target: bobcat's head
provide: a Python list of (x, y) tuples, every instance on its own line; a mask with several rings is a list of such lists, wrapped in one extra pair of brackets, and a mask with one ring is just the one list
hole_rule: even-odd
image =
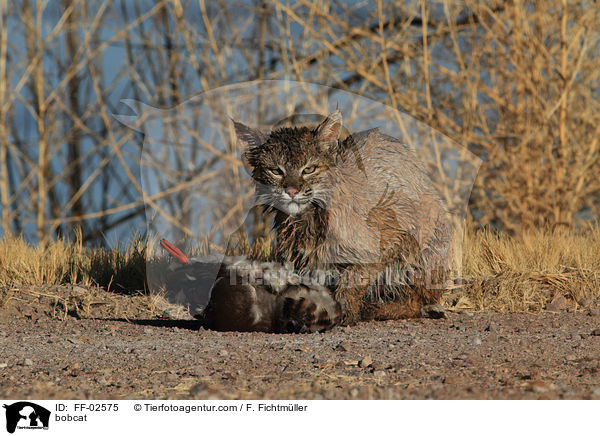
[(314, 129), (306, 127), (281, 127), (267, 134), (234, 121), (237, 136), (244, 148), (244, 158), (251, 168), (253, 178), (257, 185), (257, 199), (262, 204), (272, 206), (291, 216), (295, 216), (310, 206), (326, 207), (329, 188), (328, 171), (335, 162), (342, 122), (341, 113), (337, 110), (332, 113)]

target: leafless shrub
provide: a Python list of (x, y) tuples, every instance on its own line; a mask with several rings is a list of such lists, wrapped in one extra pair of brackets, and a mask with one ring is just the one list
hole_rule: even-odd
[[(296, 1), (248, 2), (160, 0), (107, 1), (65, 0), (58, 2), (1, 0), (0, 9), (0, 200), (3, 235), (16, 234), (43, 243), (81, 227), (84, 242), (104, 243), (107, 233), (132, 234), (132, 227), (143, 225), (144, 207), (138, 173), (140, 136), (111, 117), (125, 109), (117, 104), (121, 98), (133, 98), (158, 107), (173, 107), (199, 92), (232, 83), (262, 79), (288, 79), (313, 82), (355, 92), (408, 113), (464, 145), (484, 160), (471, 201), (471, 214), (475, 223), (513, 232), (532, 226), (574, 226), (599, 215), (600, 193), (598, 146), (599, 128), (600, 22), (600, 10), (590, 1), (426, 1), (414, 0), (348, 4), (341, 2)], [(261, 101), (256, 109), (260, 116), (272, 101)], [(185, 203), (183, 193), (176, 201)]]

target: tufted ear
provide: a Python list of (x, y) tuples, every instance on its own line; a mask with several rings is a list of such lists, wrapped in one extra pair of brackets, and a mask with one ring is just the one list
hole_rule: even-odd
[(259, 130), (251, 128), (243, 124), (233, 120), (235, 130), (238, 141), (242, 144), (243, 153), (247, 152), (249, 149), (258, 147), (266, 142), (267, 136)]
[(322, 121), (316, 129), (319, 139), (323, 142), (330, 142), (337, 141), (340, 136), (342, 124), (342, 116), (340, 110), (336, 110), (329, 114), (326, 119)]

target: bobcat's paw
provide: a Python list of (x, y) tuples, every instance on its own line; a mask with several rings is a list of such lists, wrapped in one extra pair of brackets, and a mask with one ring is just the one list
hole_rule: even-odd
[(333, 328), (341, 322), (343, 313), (341, 304), (333, 299), (331, 294), (326, 288), (319, 286), (310, 287), (303, 285), (290, 285), (278, 296), (276, 318), (276, 331), (279, 333), (305, 333), (322, 332)]

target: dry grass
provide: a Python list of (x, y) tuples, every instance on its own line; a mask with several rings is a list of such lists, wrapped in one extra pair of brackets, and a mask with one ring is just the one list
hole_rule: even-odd
[(565, 297), (569, 306), (576, 308), (581, 300), (597, 298), (600, 294), (600, 226), (590, 226), (578, 231), (562, 227), (540, 230), (532, 229), (512, 237), (487, 230), (468, 232), (464, 254), (464, 271), (467, 281), (465, 286), (450, 299), (456, 306), (476, 310), (491, 310), (505, 312), (542, 310), (550, 300), (560, 295)]
[(102, 248), (92, 248), (84, 247), (79, 238), (71, 244), (61, 239), (46, 245), (35, 246), (20, 238), (11, 237), (0, 240), (0, 287), (30, 286), (39, 286), (51, 284), (77, 284), (85, 286), (97, 286), (113, 291), (129, 293), (145, 289), (145, 261), (147, 246), (141, 238), (137, 238), (124, 250), (109, 250)]
[(124, 250), (83, 247), (80, 234), (73, 243), (60, 239), (45, 246), (35, 246), (20, 238), (11, 237), (0, 240), (0, 309), (12, 301), (20, 307), (34, 308), (34, 312), (44, 312), (54, 318), (63, 319), (68, 316), (83, 318), (98, 317), (103, 318), (149, 318), (158, 316), (167, 311), (175, 313), (177, 309), (160, 295), (151, 295), (147, 292), (146, 269), (146, 254), (152, 250), (154, 245), (137, 236)]
[[(560, 295), (565, 296), (568, 306), (576, 308), (583, 299), (592, 300), (600, 296), (600, 226), (590, 226), (581, 230), (563, 228), (532, 230), (512, 236), (487, 230), (469, 230), (465, 241), (464, 264), (465, 285), (444, 296), (444, 304), (453, 310), (488, 310), (504, 312), (541, 311), (550, 300)], [(18, 238), (4, 238), (0, 243), (0, 307), (10, 298), (31, 286), (63, 285), (76, 284), (88, 287), (100, 287), (116, 293), (146, 293), (145, 258), (147, 253), (160, 261), (164, 261), (153, 240), (148, 243), (138, 238), (123, 251), (86, 248), (78, 241), (70, 244), (60, 239), (44, 248), (33, 246)], [(235, 251), (245, 248), (259, 257), (265, 257), (269, 241), (263, 240), (249, 247), (247, 241), (242, 241)], [(160, 296), (152, 296), (149, 304), (155, 308), (165, 306)]]

